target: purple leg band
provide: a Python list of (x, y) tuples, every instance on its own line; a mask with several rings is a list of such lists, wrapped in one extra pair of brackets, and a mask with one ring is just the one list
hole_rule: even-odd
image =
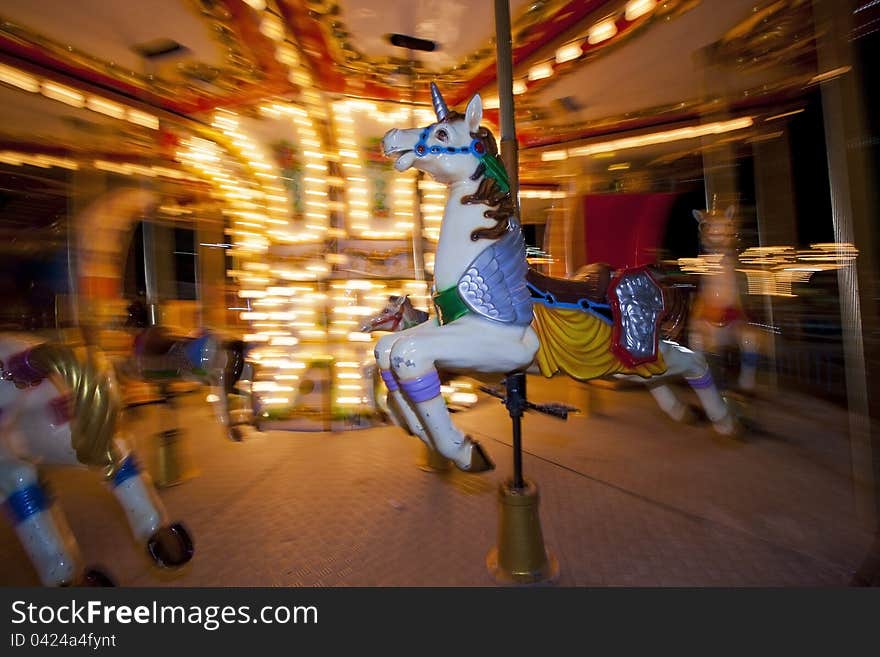
[(693, 389), (706, 389), (712, 387), (714, 383), (712, 376), (708, 369), (705, 374), (697, 378), (687, 378), (686, 380)]
[(380, 369), (380, 374), (388, 389), (388, 390), (392, 392), (398, 390), (398, 385), (396, 380), (393, 374), (390, 370)]
[(440, 395), (441, 389), (440, 379), (437, 371), (433, 371), (425, 376), (400, 382), (400, 385), (405, 395), (412, 401), (418, 403), (432, 399)]

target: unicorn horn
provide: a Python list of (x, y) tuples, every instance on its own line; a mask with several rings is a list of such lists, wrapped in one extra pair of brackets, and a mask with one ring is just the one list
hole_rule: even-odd
[(449, 111), (447, 106), (436, 84), (432, 81), (430, 84), (431, 95), (432, 99), (433, 107), (437, 116), (438, 121), (442, 121), (447, 118)]

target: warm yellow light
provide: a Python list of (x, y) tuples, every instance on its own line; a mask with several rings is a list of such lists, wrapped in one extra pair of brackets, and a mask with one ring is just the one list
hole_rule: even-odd
[(491, 97), (487, 97), (483, 102), (483, 109), (500, 109), (500, 99), (496, 96)]
[(337, 404), (342, 405), (359, 405), (364, 403), (364, 398), (358, 397), (337, 397), (336, 400)]
[(656, 0), (630, 0), (625, 7), (625, 19), (628, 21), (633, 21), (648, 13), (654, 9), (656, 5)]
[(737, 119), (681, 128), (649, 134), (623, 138), (605, 142), (596, 143), (574, 148), (568, 150), (568, 156), (574, 157), (594, 155), (607, 152), (690, 139), (716, 134), (720, 134), (750, 127), (753, 123), (753, 117), (743, 117)]
[(244, 2), (257, 11), (261, 11), (265, 9), (266, 5), (265, 0), (244, 0)]
[(546, 162), (549, 161), (559, 161), (567, 159), (568, 156), (566, 150), (558, 150), (554, 151), (546, 151), (541, 154), (541, 160)]
[(299, 56), (297, 52), (290, 44), (283, 43), (275, 50), (275, 57), (277, 61), (288, 66), (293, 67), (297, 66), (299, 63)]
[(38, 79), (15, 68), (0, 64), (0, 81), (30, 92), (36, 93), (40, 91), (40, 83)]
[(312, 81), (310, 76), (307, 72), (300, 70), (294, 70), (290, 76), (290, 81), (298, 85), (305, 87), (309, 87)]
[(566, 192), (547, 189), (531, 189), (529, 190), (521, 190), (518, 195), (522, 198), (552, 199), (559, 198), (566, 198)]
[(51, 99), (79, 108), (83, 107), (84, 103), (84, 96), (79, 92), (69, 87), (48, 81), (43, 81), (41, 90), (43, 95)]
[(278, 336), (280, 337), (275, 337), (270, 340), (270, 344), (273, 346), (293, 346), (299, 343), (299, 341), (297, 338), (290, 336)]
[(530, 68), (528, 72), (528, 79), (531, 81), (535, 81), (551, 77), (553, 73), (553, 68), (551, 62), (546, 62), (544, 63), (538, 64)]
[(582, 45), (582, 40), (564, 45), (558, 49), (555, 54), (555, 60), (559, 64), (577, 59), (583, 54)]
[(601, 21), (595, 25), (589, 30), (588, 37), (588, 42), (591, 44), (596, 44), (608, 40), (617, 34), (617, 28), (613, 18)]
[(159, 127), (159, 119), (155, 116), (147, 113), (132, 109), (128, 109), (126, 119), (130, 122), (152, 129), (157, 130)]
[(515, 95), (519, 95), (525, 93), (527, 89), (525, 81), (520, 80), (514, 80), (512, 86), (512, 93)]
[(282, 41), (284, 38), (284, 28), (280, 18), (270, 13), (266, 13), (263, 17), (259, 29), (262, 34), (275, 41)]

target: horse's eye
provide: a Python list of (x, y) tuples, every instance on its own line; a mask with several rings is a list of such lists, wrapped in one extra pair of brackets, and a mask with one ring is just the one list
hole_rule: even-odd
[(446, 142), (448, 139), (448, 134), (445, 130), (441, 129), (435, 133), (436, 138), (442, 142)]

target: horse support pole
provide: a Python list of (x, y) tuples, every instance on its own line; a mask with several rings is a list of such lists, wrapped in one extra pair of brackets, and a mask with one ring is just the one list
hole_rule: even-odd
[[(499, 488), (500, 511), (497, 547), (492, 548), (485, 559), (491, 577), (499, 584), (530, 584), (554, 581), (558, 575), (558, 561), (545, 550), (538, 511), (539, 496), (536, 484), (524, 478), (522, 470), (521, 419), (526, 407), (526, 375), (521, 372), (514, 372), (505, 377), (506, 395), (505, 404), (512, 419), (514, 472), (512, 478), (503, 482)], [(501, 156), (510, 180), (510, 192), (519, 219), (518, 190), (518, 152), (514, 125), (510, 13), (508, 0), (494, 0), (496, 31), (497, 74), (500, 108), (501, 140)]]
[(159, 384), (161, 397), (161, 404), (171, 416), (171, 420), (160, 415), (160, 421), (165, 428), (158, 432), (157, 457), (157, 462), (155, 484), (158, 488), (167, 488), (181, 483), (188, 477), (184, 474), (180, 449), (180, 430), (178, 424), (177, 402), (170, 381), (164, 381)]
[(506, 390), (505, 405), (512, 419), (514, 468), (513, 476), (499, 486), (499, 499), (500, 505), (498, 546), (490, 551), (486, 559), (487, 569), (498, 584), (527, 584), (554, 581), (558, 576), (558, 561), (545, 549), (538, 511), (539, 496), (537, 486), (522, 475), (521, 418), (528, 405), (526, 398), (526, 375), (522, 372), (513, 372), (505, 378)]

